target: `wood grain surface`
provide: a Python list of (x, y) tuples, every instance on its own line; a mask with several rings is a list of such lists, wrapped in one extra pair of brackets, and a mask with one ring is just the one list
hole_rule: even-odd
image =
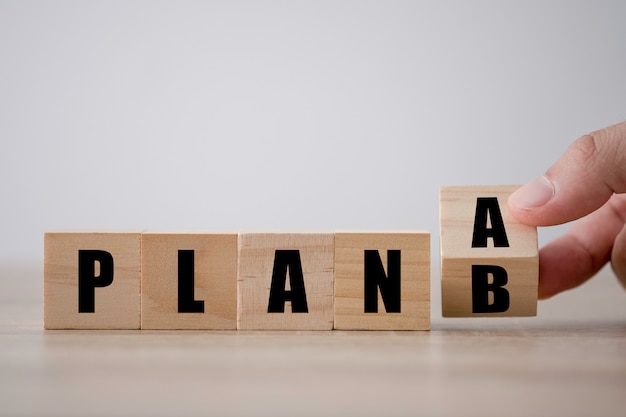
[(526, 318), (441, 318), (437, 272), (433, 273), (432, 324), (431, 332), (359, 331), (252, 331), (44, 330), (42, 324), (42, 267), (28, 265), (0, 265), (0, 278), (4, 285), (0, 297), (0, 415), (15, 416), (201, 416), (211, 415), (230, 416), (455, 416), (623, 416), (626, 405), (626, 295), (608, 269), (580, 288), (539, 303), (538, 316)]

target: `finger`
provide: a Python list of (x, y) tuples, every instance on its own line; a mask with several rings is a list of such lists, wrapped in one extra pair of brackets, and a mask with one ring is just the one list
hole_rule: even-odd
[(508, 198), (508, 204), (511, 214), (523, 223), (540, 226), (560, 224), (579, 218), (594, 211), (603, 205), (613, 194), (626, 192), (626, 121), (582, 137), (573, 143), (553, 166), (549, 168), (545, 175), (520, 188)]
[(564, 236), (551, 242), (540, 250), (539, 255), (539, 276), (538, 299), (546, 299), (561, 292), (575, 287), (581, 284), (592, 276), (590, 259), (584, 247), (574, 244)]
[[(612, 253), (615, 249), (614, 242), (624, 227), (626, 211), (620, 211), (626, 209), (626, 195), (614, 195), (604, 206), (574, 224), (564, 235), (553, 241), (541, 249), (539, 261), (539, 298), (547, 298), (565, 290), (573, 288), (584, 282), (596, 273), (611, 259)], [(625, 266), (619, 263), (618, 267)]]
[(622, 220), (624, 220), (625, 224), (615, 239), (612, 251), (611, 258), (612, 269), (625, 289), (626, 289), (626, 195), (623, 199), (622, 214), (623, 215)]

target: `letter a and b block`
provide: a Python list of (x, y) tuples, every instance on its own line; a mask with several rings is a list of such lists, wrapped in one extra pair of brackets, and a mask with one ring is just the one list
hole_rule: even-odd
[(507, 198), (519, 186), (458, 186), (454, 187), (442, 187), (440, 191), (441, 280), (442, 290), (442, 312), (444, 317), (535, 316), (537, 308), (538, 265), (537, 228), (518, 223), (507, 211)]

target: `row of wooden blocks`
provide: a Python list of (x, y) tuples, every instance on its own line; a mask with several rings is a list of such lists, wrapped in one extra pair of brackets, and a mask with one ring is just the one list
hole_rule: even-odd
[[(44, 327), (48, 329), (140, 329), (395, 330), (427, 330), (430, 326), (430, 236), (429, 232), (331, 233), (239, 233), (75, 232), (51, 232), (44, 235)], [(536, 228), (521, 225), (507, 214), (506, 199), (515, 186), (492, 187), (443, 187), (440, 192), (442, 301), (444, 317), (482, 316), (530, 316), (536, 314), (538, 257)]]

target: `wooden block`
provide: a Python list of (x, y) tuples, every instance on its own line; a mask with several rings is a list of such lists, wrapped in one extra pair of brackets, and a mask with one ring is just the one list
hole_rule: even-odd
[(426, 231), (412, 233), (336, 233), (335, 238), (335, 279), (334, 328), (344, 330), (428, 330), (430, 326), (430, 235)]
[(237, 234), (185, 233), (143, 233), (142, 238), (142, 298), (141, 321), (142, 329), (236, 329), (236, 311), (237, 301), (236, 294), (237, 280)]
[(140, 329), (140, 233), (55, 232), (44, 234), (44, 329)]
[(333, 330), (333, 290), (334, 234), (308, 233), (288, 234), (258, 233), (260, 234), (241, 234), (239, 238), (238, 299), (237, 329), (321, 330)]
[(538, 264), (537, 228), (518, 223), (509, 213), (507, 207), (507, 198), (518, 186), (466, 186), (462, 187), (443, 187), (440, 191), (440, 209), (442, 312), (444, 317), (491, 316), (535, 316), (537, 308)]

